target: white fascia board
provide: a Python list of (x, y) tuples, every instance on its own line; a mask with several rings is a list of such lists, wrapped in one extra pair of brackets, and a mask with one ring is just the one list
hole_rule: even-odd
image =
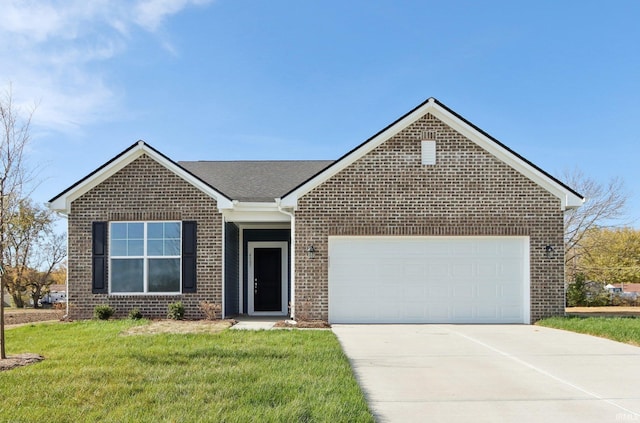
[(517, 171), (545, 189), (560, 199), (562, 210), (579, 207), (583, 204), (584, 200), (555, 181), (534, 167), (494, 141), (442, 107), (435, 103), (430, 113), (461, 134)]
[(83, 182), (49, 204), (50, 207), (55, 211), (65, 214), (69, 213), (72, 202), (100, 184), (131, 163), (144, 154), (144, 145), (139, 142), (136, 146), (118, 160), (113, 161)]
[(66, 217), (67, 216), (70, 209), (70, 203), (69, 201), (69, 206), (64, 196), (61, 197), (57, 198), (55, 201), (46, 203), (47, 207), (52, 210)]
[(426, 103), (409, 114), (393, 125), (366, 142), (358, 148), (357, 148), (324, 171), (308, 181), (281, 199), (280, 202), (283, 207), (296, 208), (298, 199), (333, 176), (346, 168), (406, 128), (428, 112), (435, 105), (435, 101), (431, 98)]
[(230, 200), (220, 193), (150, 148), (144, 142), (140, 141), (125, 154), (107, 165), (65, 194), (60, 196), (47, 205), (54, 211), (67, 215), (70, 211), (71, 203), (78, 198), (105, 181), (119, 171), (140, 157), (144, 154), (148, 155), (163, 166), (195, 187), (199, 189), (216, 200), (219, 209), (231, 208), (232, 204)]

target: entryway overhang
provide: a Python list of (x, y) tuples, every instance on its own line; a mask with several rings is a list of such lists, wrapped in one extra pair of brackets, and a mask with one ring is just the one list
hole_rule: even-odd
[(241, 315), (264, 316), (286, 316), (293, 293), (293, 247), (294, 217), (290, 210), (283, 210), (277, 202), (248, 202), (235, 200), (226, 208), (220, 210), (224, 218), (224, 237), (223, 256), (225, 281), (223, 291), (225, 316)]
[(291, 222), (292, 218), (290, 213), (284, 212), (279, 208), (277, 203), (273, 202), (241, 202), (234, 199), (229, 208), (220, 209), (224, 217), (226, 222), (249, 222), (253, 223), (262, 222), (268, 223), (281, 222)]

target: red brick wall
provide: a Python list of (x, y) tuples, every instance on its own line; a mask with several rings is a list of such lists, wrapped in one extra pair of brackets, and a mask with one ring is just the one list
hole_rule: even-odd
[[(296, 252), (295, 301), (303, 304), (313, 318), (328, 320), (327, 237), (331, 235), (525, 235), (530, 237), (531, 287), (531, 320), (564, 313), (563, 257), (561, 253), (550, 259), (544, 258), (544, 246), (551, 244), (559, 251), (563, 250), (563, 213), (560, 208), (560, 200), (437, 119), (428, 114), (298, 200), (295, 236)], [(434, 134), (437, 142), (437, 164), (432, 166), (421, 165), (421, 142), (425, 133)], [(305, 251), (310, 244), (318, 250), (314, 259), (309, 259)]]
[[(69, 244), (69, 290), (70, 318), (91, 318), (95, 305), (108, 304), (115, 308), (117, 317), (126, 316), (131, 309), (137, 306), (145, 317), (166, 317), (169, 303), (182, 301), (186, 309), (185, 318), (199, 318), (203, 316), (199, 309), (200, 301), (222, 303), (222, 215), (217, 211), (216, 201), (174, 174), (147, 156), (143, 155), (108, 179), (73, 202), (68, 220)], [(176, 220), (194, 220), (198, 221), (197, 234), (198, 239), (197, 252), (197, 292), (179, 295), (125, 295), (91, 294), (91, 243), (92, 221), (123, 221)]]

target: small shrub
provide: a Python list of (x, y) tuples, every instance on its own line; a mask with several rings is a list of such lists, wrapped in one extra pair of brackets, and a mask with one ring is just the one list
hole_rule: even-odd
[(200, 308), (204, 314), (206, 320), (216, 320), (221, 318), (222, 307), (220, 303), (211, 303), (203, 300), (200, 304)]
[(133, 308), (129, 313), (128, 315), (129, 319), (134, 320), (139, 320), (143, 318), (142, 314), (138, 308)]
[(168, 317), (169, 319), (178, 320), (183, 320), (185, 311), (183, 303), (180, 301), (177, 302), (169, 304), (168, 309)]
[(66, 310), (66, 303), (60, 302), (52, 304), (54, 305), (51, 307), (56, 310)]
[(577, 274), (574, 282), (570, 283), (568, 286), (566, 294), (567, 305), (570, 307), (595, 306), (605, 306), (609, 304), (609, 294), (604, 290), (604, 283), (587, 281), (584, 274)]
[(107, 320), (113, 315), (115, 310), (110, 306), (106, 304), (101, 304), (103, 305), (99, 305), (95, 306), (94, 311), (94, 316), (96, 319), (103, 320)]
[(637, 306), (637, 297), (626, 295), (620, 293), (616, 293), (611, 296), (611, 300), (610, 302), (612, 306), (624, 306), (628, 307)]

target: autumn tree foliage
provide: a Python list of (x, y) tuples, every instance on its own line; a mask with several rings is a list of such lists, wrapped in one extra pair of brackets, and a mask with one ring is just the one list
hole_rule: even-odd
[(629, 227), (622, 228), (596, 228), (589, 231), (584, 235), (582, 242), (584, 252), (580, 259), (580, 267), (588, 280), (599, 281), (606, 283), (631, 283), (640, 282), (640, 231)]
[(55, 282), (51, 275), (66, 256), (65, 234), (57, 234), (54, 230), (55, 215), (48, 208), (35, 204), (30, 199), (23, 199), (12, 212), (7, 220), (7, 241), (4, 251), (5, 285), (7, 290), (12, 297), (16, 307), (25, 307), (24, 299), (28, 296), (32, 301), (34, 307), (38, 308), (38, 302), (47, 291), (47, 288)]

